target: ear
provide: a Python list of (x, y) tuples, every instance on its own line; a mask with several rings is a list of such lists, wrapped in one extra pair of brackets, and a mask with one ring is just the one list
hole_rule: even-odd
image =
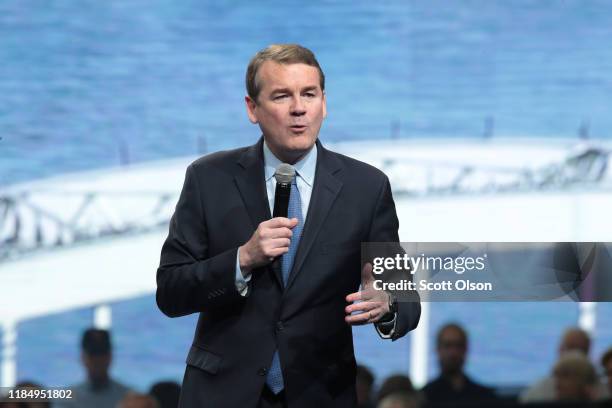
[(256, 124), (258, 123), (256, 112), (257, 105), (256, 101), (251, 98), (249, 95), (245, 96), (245, 101), (248, 117), (251, 123)]
[(326, 95), (324, 90), (322, 93), (322, 104), (323, 118), (326, 118), (327, 113), (326, 106)]

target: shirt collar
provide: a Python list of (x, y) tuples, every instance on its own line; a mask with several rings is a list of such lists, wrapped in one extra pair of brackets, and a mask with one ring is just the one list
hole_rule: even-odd
[[(298, 175), (308, 186), (312, 188), (315, 174), (317, 155), (317, 145), (315, 143), (308, 153), (293, 165)], [(265, 178), (266, 182), (270, 180), (273, 177), (278, 165), (282, 163), (271, 151), (264, 139), (263, 148)]]

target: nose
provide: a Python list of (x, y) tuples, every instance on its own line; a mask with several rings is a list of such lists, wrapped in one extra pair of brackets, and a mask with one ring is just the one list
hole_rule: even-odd
[(290, 114), (293, 116), (301, 116), (305, 114), (306, 112), (305, 104), (303, 102), (301, 97), (297, 95), (297, 97), (292, 98), (292, 102), (290, 108)]

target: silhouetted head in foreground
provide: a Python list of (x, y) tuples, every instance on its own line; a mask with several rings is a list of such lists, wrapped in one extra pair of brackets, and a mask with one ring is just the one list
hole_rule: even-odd
[(112, 359), (112, 347), (110, 337), (110, 333), (106, 330), (89, 328), (83, 334), (81, 344), (81, 359), (86, 371), (89, 380), (94, 387), (103, 387), (109, 382), (109, 370)]
[(595, 398), (597, 379), (597, 374), (593, 366), (586, 355), (579, 351), (575, 350), (566, 352), (560, 357), (553, 370), (557, 399), (561, 401), (589, 401)]
[(446, 376), (461, 373), (465, 363), (468, 347), (468, 339), (467, 334), (462, 327), (455, 323), (451, 323), (443, 326), (439, 331), (437, 337), (437, 351), (441, 373)]

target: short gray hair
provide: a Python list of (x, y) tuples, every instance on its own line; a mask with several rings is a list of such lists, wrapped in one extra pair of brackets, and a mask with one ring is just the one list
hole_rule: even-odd
[(325, 76), (313, 52), (307, 48), (297, 44), (274, 44), (263, 49), (256, 53), (249, 63), (246, 74), (246, 88), (248, 96), (255, 101), (256, 101), (260, 91), (260, 87), (257, 78), (258, 71), (262, 64), (267, 61), (273, 61), (280, 64), (295, 64), (302, 63), (317, 68), (319, 73), (321, 90), (325, 90)]

